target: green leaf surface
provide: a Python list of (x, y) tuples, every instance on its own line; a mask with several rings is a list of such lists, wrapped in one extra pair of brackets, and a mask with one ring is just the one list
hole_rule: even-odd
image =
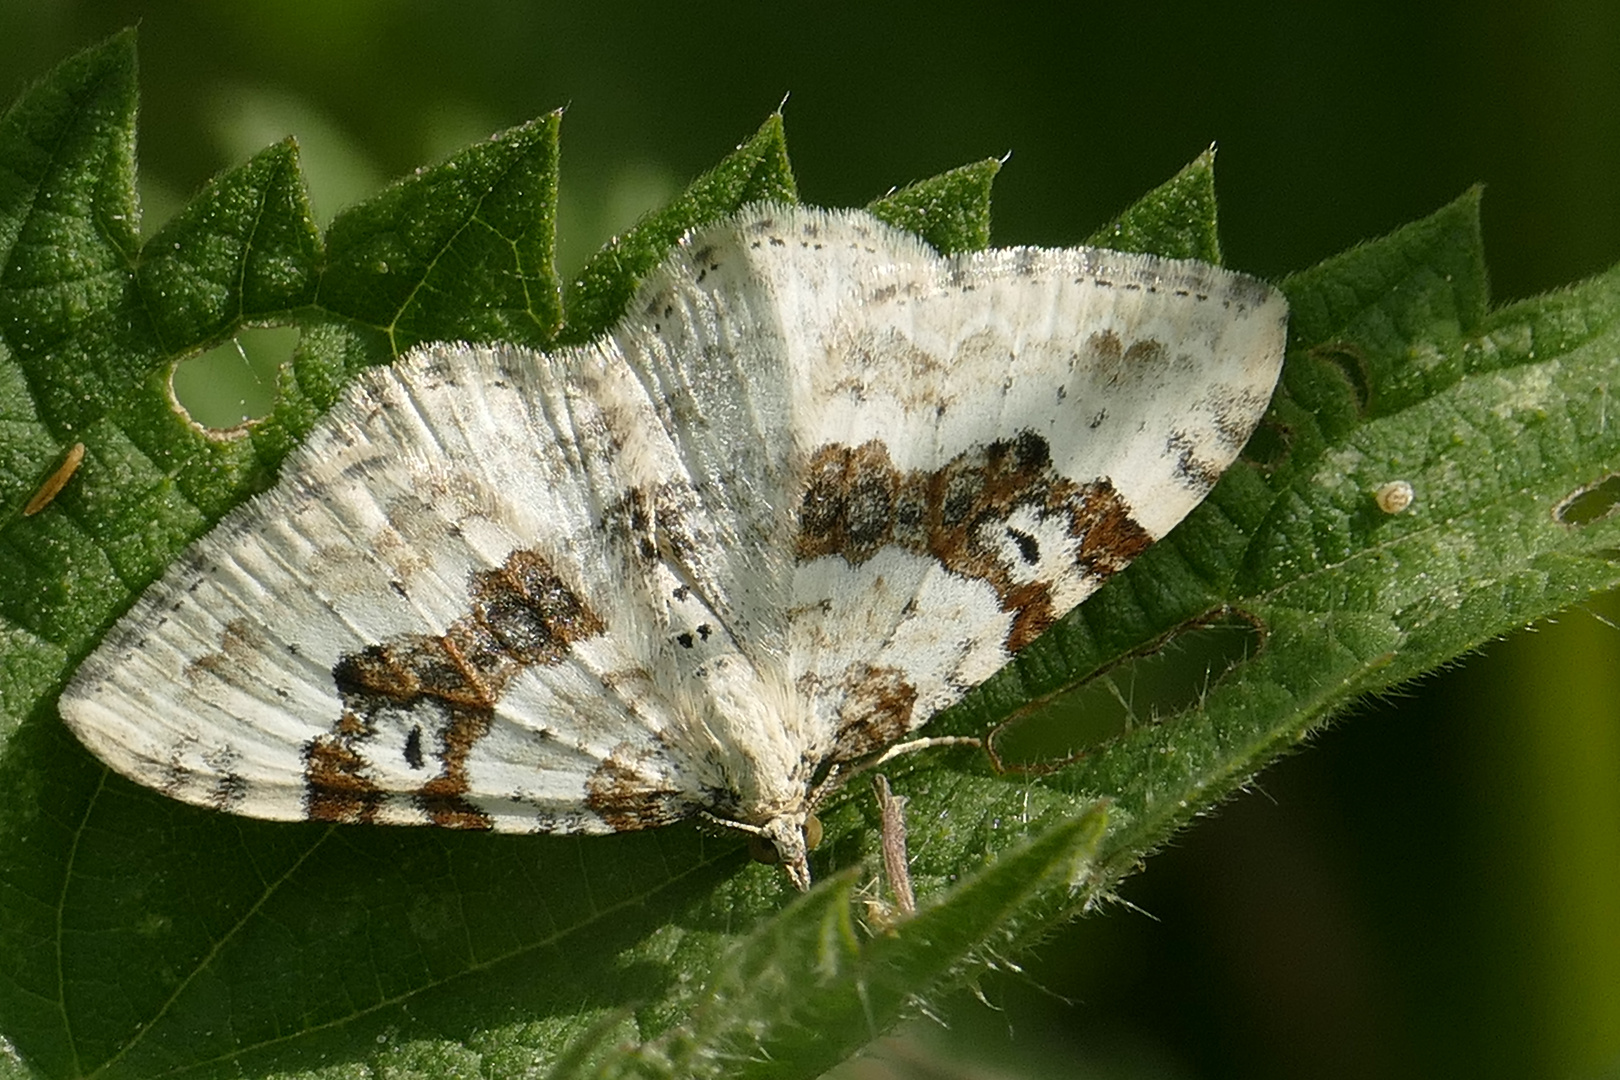
[(1214, 151), (1211, 147), (1168, 181), (1144, 195), (1113, 220), (1091, 234), (1085, 243), (1115, 250), (1150, 253), (1174, 258), (1195, 259), (1217, 264), (1222, 262), (1217, 229), (1214, 178)]
[(1073, 908), (1106, 824), (1106, 813), (1098, 808), (1076, 817), (1064, 817), (944, 894), (914, 917), (871, 935), (855, 926), (856, 875), (846, 872), (761, 922), (719, 958), (708, 981), (690, 986), (677, 1012), (691, 1018), (641, 1047), (621, 1047), (592, 1071), (599, 1077), (737, 1078), (813, 1076), (839, 1062), (896, 1023), (919, 988), (945, 988), (975, 969), (974, 952), (1020, 940), (1038, 911), (1049, 918)]
[[(139, 242), (133, 191), (134, 41), (126, 33), (67, 61), (0, 119), (0, 724), (0, 1032), (25, 1062), (9, 1072), (44, 1077), (686, 1075), (813, 1076), (901, 1016), (1074, 915), (1160, 844), (1357, 696), (1430, 669), (1481, 642), (1620, 582), (1620, 516), (1558, 514), (1566, 500), (1614, 473), (1620, 430), (1606, 415), (1620, 341), (1616, 271), (1553, 295), (1489, 311), (1475, 195), (1284, 282), (1294, 309), (1289, 360), (1272, 410), (1246, 455), (1188, 520), (929, 732), (981, 734), (1010, 719), (1072, 733), (1085, 679), (1101, 671), (1124, 684), (1149, 655), (1205, 633), (1213, 614), (1249, 629), (1249, 647), (1224, 659), (1193, 694), (1142, 702), (1118, 733), (1025, 773), (997, 774), (979, 751), (949, 748), (898, 760), (888, 775), (907, 799), (919, 914), (907, 921), (885, 913), (876, 867), (877, 806), (859, 783), (828, 809), (817, 891), (798, 898), (777, 872), (747, 863), (736, 840), (686, 825), (605, 838), (523, 837), (255, 822), (180, 805), (110, 774), (64, 730), (54, 697), (105, 627), (194, 537), (259, 488), (357, 370), (424, 339), (585, 340), (613, 323), (641, 277), (684, 230), (759, 199), (794, 199), (780, 117), (591, 261), (561, 309), (551, 265), (559, 117), (548, 115), (423, 171), (340, 216), (323, 239), (311, 222), (292, 144), (275, 145), (217, 179), (155, 237)], [(269, 417), (231, 432), (202, 430), (175, 408), (167, 383), (176, 362), (264, 323), (299, 329)], [(1217, 259), (1211, 157), (1204, 155), (1100, 232), (1117, 247)], [(994, 163), (982, 162), (896, 192), (873, 206), (948, 252), (983, 246)], [(41, 514), (20, 511), (69, 445), (89, 448), (80, 471)], [(1417, 493), (1405, 513), (1385, 514), (1373, 492), (1400, 479)]]
[(328, 231), (327, 262), (320, 286), (320, 307), (384, 334), (395, 356), (427, 340), (505, 340), (544, 347), (552, 342), (561, 323), (559, 285), (552, 265), (560, 121), (560, 111), (509, 131), (397, 183), (366, 202), (339, 214)]
[(937, 176), (905, 186), (869, 203), (866, 209), (883, 221), (921, 236), (942, 254), (952, 254), (982, 250), (989, 246), (991, 186), (1003, 163), (994, 158), (950, 170)]

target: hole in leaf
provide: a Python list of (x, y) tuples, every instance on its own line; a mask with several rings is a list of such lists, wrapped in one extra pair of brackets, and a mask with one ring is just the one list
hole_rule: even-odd
[(990, 734), (992, 755), (1002, 769), (1042, 771), (1064, 765), (1110, 739), (1193, 707), (1220, 677), (1259, 650), (1263, 639), (1259, 626), (1237, 612), (1225, 612), (1206, 621), (1191, 623), (1151, 649), (1128, 657), (1077, 685), (1031, 703)]
[(1610, 516), (1620, 509), (1620, 474), (1613, 474), (1594, 484), (1586, 486), (1570, 494), (1554, 508), (1553, 514), (1556, 520), (1564, 524), (1575, 526), (1583, 526)]
[(245, 327), (224, 343), (178, 363), (171, 380), (174, 398), (196, 424), (215, 429), (232, 428), (267, 415), (274, 405), (278, 373), (291, 357), (300, 337), (297, 327)]

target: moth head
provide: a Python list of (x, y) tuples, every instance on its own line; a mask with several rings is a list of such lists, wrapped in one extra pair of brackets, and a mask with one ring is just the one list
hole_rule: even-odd
[(807, 814), (800, 817), (783, 816), (771, 819), (756, 831), (750, 830), (749, 851), (752, 858), (763, 863), (783, 866), (794, 886), (801, 891), (807, 891), (811, 883), (807, 855), (818, 846), (822, 837), (822, 824), (814, 814)]

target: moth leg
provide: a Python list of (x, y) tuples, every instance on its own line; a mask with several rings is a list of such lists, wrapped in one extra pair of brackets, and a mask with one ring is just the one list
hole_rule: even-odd
[(915, 739), (893, 745), (881, 754), (858, 763), (846, 769), (840, 761), (833, 763), (826, 775), (811, 791), (807, 800), (808, 807), (813, 810), (817, 807), (830, 795), (844, 786), (848, 781), (901, 755), (930, 748), (953, 746), (972, 746), (981, 749), (985, 744), (979, 737), (960, 736), (939, 736)]
[(857, 767), (852, 773), (880, 766), (900, 756), (921, 750), (949, 746), (970, 746), (981, 749), (984, 744), (982, 738), (967, 736), (938, 736), (920, 738), (895, 744), (876, 758)]

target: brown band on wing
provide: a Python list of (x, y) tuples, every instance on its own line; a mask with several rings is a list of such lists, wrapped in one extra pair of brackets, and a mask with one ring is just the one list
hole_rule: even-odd
[(917, 688), (900, 669), (890, 666), (852, 665), (845, 675), (846, 689), (839, 712), (837, 733), (834, 740), (835, 760), (850, 761), (862, 759), (899, 741), (910, 730), (918, 694)]
[(586, 805), (614, 831), (631, 831), (669, 824), (690, 815), (691, 809), (681, 792), (675, 788), (659, 786), (660, 782), (642, 767), (643, 763), (658, 755), (654, 746), (635, 746), (626, 743), (616, 746), (588, 778), (586, 785)]
[(935, 471), (897, 469), (882, 441), (872, 440), (855, 447), (827, 444), (813, 453), (800, 506), (796, 555), (800, 563), (824, 556), (839, 556), (857, 566), (889, 545), (936, 559), (950, 572), (989, 583), (1003, 608), (1015, 616), (1005, 647), (1016, 653), (1065, 613), (1054, 610), (1048, 582), (1016, 581), (1000, 545), (986, 541), (1018, 511), (1029, 510), (1042, 519), (1063, 518), (1069, 535), (1077, 540), (1075, 569), (1100, 581), (1119, 571), (1152, 542), (1152, 536), (1132, 517), (1129, 507), (1105, 477), (1079, 485), (1058, 473), (1051, 463), (1049, 444), (1041, 435), (1026, 431), (965, 452)]
[(489, 828), (488, 816), (466, 800), (468, 756), (489, 729), (496, 706), (509, 683), (525, 668), (560, 663), (574, 642), (602, 633), (606, 624), (556, 574), (537, 551), (522, 549), (512, 552), (502, 566), (470, 575), (470, 613), (452, 623), (443, 635), (403, 635), (339, 658), (332, 673), (345, 710), (331, 732), (313, 739), (304, 750), (307, 810), (310, 819), (340, 822), (371, 822), (397, 792), (385, 790), (372, 779), (369, 753), (397, 751), (376, 738), (387, 727), (395, 734), (408, 726), (401, 753), (407, 768), (423, 771), (423, 782), (407, 794), (436, 825), (460, 828)]

